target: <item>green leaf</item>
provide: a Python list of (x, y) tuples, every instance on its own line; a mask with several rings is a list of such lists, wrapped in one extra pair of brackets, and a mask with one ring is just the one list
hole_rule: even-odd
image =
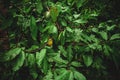
[(64, 48), (63, 46), (58, 46), (59, 49), (61, 53), (64, 57), (67, 57), (67, 53)]
[(48, 31), (48, 33), (53, 34), (57, 34), (58, 32), (57, 27), (55, 26), (56, 25), (51, 22), (49, 22), (43, 31), (43, 32)]
[(49, 66), (46, 56), (43, 60), (42, 66), (42, 70), (44, 74), (47, 74), (48, 70), (48, 66)]
[(114, 29), (116, 26), (117, 25), (113, 25), (111, 26), (107, 26), (107, 30), (109, 31)]
[(39, 48), (40, 47), (36, 45), (32, 45), (28, 50), (27, 48), (27, 51), (31, 51)]
[(72, 71), (70, 71), (69, 79), (67, 80), (74, 80), (74, 76)]
[(67, 3), (69, 4), (74, 0), (67, 0)]
[(34, 65), (34, 67), (31, 67), (29, 70), (30, 75), (33, 77), (33, 80), (37, 80), (36, 79), (38, 76), (37, 69)]
[(19, 70), (23, 65), (24, 63), (25, 57), (25, 53), (23, 52), (21, 52), (17, 58), (17, 60), (13, 63), (13, 67), (12, 70), (15, 71)]
[(60, 56), (60, 54), (57, 54), (57, 56), (53, 57), (53, 59), (55, 62), (61, 64), (59, 63), (64, 64), (62, 63), (66, 64), (69, 62), (65, 60), (63, 60)]
[(55, 77), (55, 80), (67, 80), (65, 79), (67, 75), (68, 77), (68, 71), (66, 70), (62, 70), (62, 74), (58, 75), (60, 76)]
[(35, 39), (36, 41), (37, 33), (37, 28), (36, 21), (34, 17), (35, 16), (31, 16), (30, 23), (31, 24), (30, 27), (31, 35), (34, 41)]
[(76, 4), (77, 8), (83, 7), (82, 6), (85, 4), (83, 3), (87, 0), (78, 0), (77, 2), (77, 6)]
[(68, 46), (67, 51), (67, 58), (70, 62), (73, 58), (73, 53), (72, 46)]
[(101, 31), (103, 32), (99, 32), (99, 33), (104, 40), (107, 40), (108, 38), (107, 32)]
[(36, 61), (38, 65), (39, 66), (40, 66), (46, 54), (46, 49), (42, 49), (41, 51), (36, 53)]
[(15, 48), (13, 49), (12, 49), (6, 53), (0, 56), (0, 61), (4, 62), (5, 61), (9, 61), (13, 59), (21, 52), (21, 48)]
[(66, 29), (67, 31), (72, 33), (73, 31), (70, 27), (66, 27)]
[(74, 61), (70, 63), (72, 64), (71, 65), (75, 67), (82, 67), (82, 64), (80, 62)]
[(83, 74), (76, 71), (74, 71), (74, 76), (76, 80), (86, 80), (86, 78)]
[(43, 11), (42, 1), (40, 0), (38, 0), (36, 6), (38, 12), (41, 13), (42, 9)]
[(93, 60), (92, 56), (88, 55), (83, 55), (83, 59), (85, 64), (87, 67), (91, 65), (93, 61)]
[(59, 14), (59, 11), (57, 7), (55, 6), (53, 7), (51, 7), (50, 12), (51, 17), (54, 22), (56, 21)]
[(77, 20), (76, 20), (73, 22), (80, 24), (88, 23), (87, 22), (87, 20), (79, 19)]
[(56, 33), (56, 35), (58, 31), (56, 26), (53, 24), (47, 26), (50, 28), (48, 29), (49, 33)]
[(27, 58), (28, 57), (27, 59), (29, 68), (30, 67), (32, 67), (35, 63), (35, 55), (33, 54), (28, 54)]
[(75, 14), (73, 15), (76, 20), (79, 16), (80, 18), (80, 14)]
[(49, 70), (47, 74), (43, 79), (44, 80), (53, 80), (52, 77), (53, 79), (53, 74), (51, 70)]
[(105, 55), (108, 56), (111, 54), (109, 53), (113, 51), (112, 50), (108, 45), (104, 45), (103, 47)]
[(92, 28), (92, 31), (96, 33), (98, 32), (98, 28)]
[(63, 19), (59, 22), (61, 22), (62, 26), (67, 26), (67, 22)]
[(115, 34), (111, 36), (110, 40), (119, 39), (120, 39), (120, 34)]
[(66, 31), (64, 30), (65, 31), (61, 31), (58, 37), (59, 42), (60, 40), (61, 45), (64, 45), (65, 41), (65, 35)]

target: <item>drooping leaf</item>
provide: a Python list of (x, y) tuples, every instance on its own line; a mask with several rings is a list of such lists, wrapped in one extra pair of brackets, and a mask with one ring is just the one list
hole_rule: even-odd
[(105, 45), (103, 46), (104, 54), (107, 56), (109, 56), (112, 51), (113, 50), (109, 47), (111, 46)]
[(49, 70), (47, 74), (43, 79), (44, 80), (53, 80), (52, 77), (53, 79), (53, 74), (51, 70)]
[(92, 56), (88, 55), (83, 55), (84, 64), (88, 67), (89, 66), (92, 64), (93, 60)]
[(86, 80), (86, 78), (83, 74), (78, 72), (79, 71), (74, 71), (74, 78), (77, 80)]
[(61, 53), (64, 57), (67, 57), (67, 53), (63, 46), (58, 46), (59, 49)]
[(62, 27), (63, 26), (67, 26), (67, 22), (63, 19), (64, 20), (61, 20)]
[(80, 24), (88, 23), (86, 22), (88, 21), (81, 19), (77, 19), (79, 20), (75, 20), (74, 22)]
[(22, 51), (17, 58), (17, 60), (13, 63), (13, 67), (12, 70), (15, 71), (19, 70), (23, 65), (24, 63), (25, 57), (25, 53)]
[(99, 32), (99, 33), (104, 40), (107, 40), (108, 38), (107, 32), (101, 31), (103, 32)]
[(66, 27), (66, 29), (67, 31), (72, 33), (73, 31), (70, 27)]
[(36, 80), (38, 76), (37, 69), (35, 66), (31, 67), (29, 70), (30, 74), (34, 80)]
[(74, 80), (74, 76), (72, 71), (70, 71), (69, 75), (70, 73), (68, 80)]
[(70, 3), (74, 2), (72, 1), (74, 0), (67, 0), (67, 2), (70, 6)]
[(28, 54), (27, 59), (28, 62), (27, 63), (29, 67), (33, 67), (31, 66), (35, 65), (35, 55), (33, 54)]
[(79, 16), (80, 18), (80, 14), (75, 14), (73, 15), (76, 20)]
[(111, 25), (113, 26), (107, 26), (107, 30), (109, 31), (114, 29), (116, 25)]
[(21, 48), (15, 48), (13, 49), (12, 49), (6, 53), (0, 56), (1, 57), (0, 60), (1, 61), (5, 62), (3, 61), (9, 61), (13, 59), (21, 52)]
[(71, 65), (75, 67), (82, 67), (82, 64), (80, 62), (74, 61), (70, 63), (72, 64)]
[(120, 34), (115, 34), (111, 36), (110, 40), (119, 39), (120, 39)]
[(98, 28), (92, 28), (92, 31), (96, 33), (98, 32)]
[(59, 11), (57, 7), (56, 6), (52, 6), (54, 7), (51, 7), (50, 12), (51, 17), (54, 22), (56, 21), (59, 14)]
[(41, 51), (36, 53), (36, 61), (38, 65), (39, 66), (40, 66), (46, 54), (46, 49), (42, 49)]
[(57, 28), (54, 24), (50, 24), (52, 25), (49, 25), (49, 30), (48, 28), (49, 33), (57, 33), (58, 32)]
[(33, 15), (32, 17), (31, 15), (30, 22), (30, 27), (31, 35), (34, 41), (35, 39), (36, 41), (37, 33), (37, 29), (36, 20)]
[(60, 41), (61, 45), (64, 45), (65, 41), (65, 33), (66, 31), (65, 30), (63, 31), (59, 34), (58, 39)]
[(82, 6), (85, 4), (83, 3), (87, 0), (77, 0), (77, 6), (76, 4), (77, 8), (83, 7)]
[(42, 1), (40, 0), (38, 0), (36, 6), (38, 12), (41, 13), (42, 9), (43, 11)]
[(67, 78), (65, 77), (69, 75), (69, 72), (66, 70), (61, 70), (62, 72), (63, 73), (58, 76), (54, 78), (56, 79), (54, 80), (67, 80), (64, 78)]
[(64, 64), (62, 63), (66, 64), (69, 62), (65, 60), (60, 57), (60, 54), (57, 54), (57, 56), (53, 57), (53, 60), (57, 63)]
[(44, 74), (47, 74), (49, 65), (46, 57), (43, 59), (42, 67), (43, 69), (42, 70)]
[(36, 49), (40, 47), (36, 45), (32, 45), (28, 50), (27, 48), (27, 51), (31, 51)]
[(71, 61), (73, 58), (73, 53), (72, 46), (68, 46), (67, 51), (67, 55), (69, 56), (67, 56), (69, 61)]

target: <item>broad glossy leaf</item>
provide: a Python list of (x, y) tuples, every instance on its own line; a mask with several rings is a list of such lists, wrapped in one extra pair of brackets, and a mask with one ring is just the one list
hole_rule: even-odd
[(30, 75), (32, 76), (34, 80), (36, 80), (37, 76), (38, 77), (37, 69), (34, 65), (34, 67), (31, 67), (29, 70)]
[(98, 28), (92, 28), (92, 31), (96, 33), (98, 32)]
[(79, 8), (83, 6), (85, 1), (87, 0), (77, 0), (77, 8)]
[(36, 41), (37, 34), (38, 29), (37, 31), (37, 29), (36, 20), (33, 15), (32, 17), (31, 15), (30, 23), (30, 27), (31, 35), (34, 41), (35, 39)]
[(22, 51), (17, 58), (17, 60), (13, 63), (13, 67), (12, 70), (15, 71), (19, 70), (23, 65), (24, 63), (25, 57), (25, 53)]
[(73, 58), (73, 53), (72, 46), (68, 46), (67, 51), (67, 58), (70, 62)]
[(116, 26), (117, 25), (113, 25), (111, 26), (107, 26), (107, 30), (109, 31), (114, 29)]
[(40, 66), (42, 62), (46, 55), (46, 49), (42, 49), (41, 51), (36, 53), (36, 61), (38, 65), (39, 66)]
[(40, 47), (36, 45), (32, 45), (28, 50), (27, 48), (27, 51), (31, 51), (36, 49)]
[(59, 49), (61, 53), (64, 57), (67, 57), (67, 53), (63, 46), (58, 46)]
[(88, 23), (86, 22), (88, 21), (81, 19), (77, 19), (79, 20), (75, 20), (74, 22), (80, 24)]
[(120, 39), (120, 34), (115, 34), (111, 36), (110, 40), (119, 39)]
[(61, 21), (62, 26), (67, 26), (67, 22), (63, 19)]
[(66, 64), (69, 62), (65, 60), (63, 60), (60, 56), (60, 54), (57, 54), (57, 56), (53, 57), (53, 60), (57, 63), (64, 64), (62, 63)]
[(109, 56), (112, 51), (113, 50), (109, 47), (111, 46), (105, 45), (103, 46), (104, 52), (104, 54), (107, 56)]
[(38, 0), (36, 6), (38, 12), (41, 13), (42, 9), (43, 11), (42, 1), (40, 0)]
[(63, 73), (58, 76), (54, 78), (56, 79), (54, 80), (67, 80), (64, 78), (67, 78), (65, 77), (69, 75), (69, 72), (67, 70), (63, 70), (62, 72)]
[(69, 79), (67, 80), (74, 80), (74, 76), (72, 71), (70, 71), (69, 75)]
[(35, 64), (35, 55), (33, 54), (28, 54), (27, 58), (28, 66), (31, 67)]
[(86, 80), (86, 78), (83, 74), (76, 71), (74, 71), (74, 78), (77, 80)]
[(88, 67), (89, 66), (92, 64), (93, 60), (92, 56), (88, 55), (83, 55), (84, 64)]
[(51, 17), (54, 22), (56, 21), (59, 14), (59, 11), (57, 7), (56, 6), (52, 6), (54, 7), (51, 7), (50, 12)]
[(13, 59), (21, 52), (21, 48), (16, 48), (12, 49), (6, 53), (0, 56), (1, 57), (0, 59), (1, 63), (3, 61), (4, 62), (5, 61), (9, 61)]
[(99, 33), (104, 40), (107, 40), (108, 38), (107, 32), (101, 31), (103, 32), (99, 32)]
[(61, 45), (64, 45), (65, 41), (65, 35), (66, 31), (65, 30), (61, 32), (60, 33), (58, 37), (59, 42), (60, 40)]
[(43, 59), (42, 68), (42, 70), (44, 74), (47, 74), (49, 65), (46, 57)]
[(54, 24), (48, 25), (49, 29), (48, 28), (49, 33), (57, 33), (58, 31), (56, 26), (54, 25), (56, 24)]
[(73, 15), (76, 20), (79, 16), (80, 18), (80, 14), (75, 14)]
[(66, 27), (66, 29), (67, 31), (72, 33), (73, 31), (70, 27)]
[(75, 67), (82, 67), (82, 64), (80, 62), (74, 61), (70, 63), (72, 64), (71, 65)]
[(44, 80), (53, 80), (52, 77), (53, 79), (53, 74), (51, 70), (49, 70), (47, 74), (43, 79)]

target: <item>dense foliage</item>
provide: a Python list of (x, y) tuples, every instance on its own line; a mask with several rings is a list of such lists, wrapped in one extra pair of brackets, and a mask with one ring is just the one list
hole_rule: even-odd
[(0, 3), (0, 80), (110, 80), (114, 80), (120, 72), (120, 15), (119, 0), (1, 0)]

